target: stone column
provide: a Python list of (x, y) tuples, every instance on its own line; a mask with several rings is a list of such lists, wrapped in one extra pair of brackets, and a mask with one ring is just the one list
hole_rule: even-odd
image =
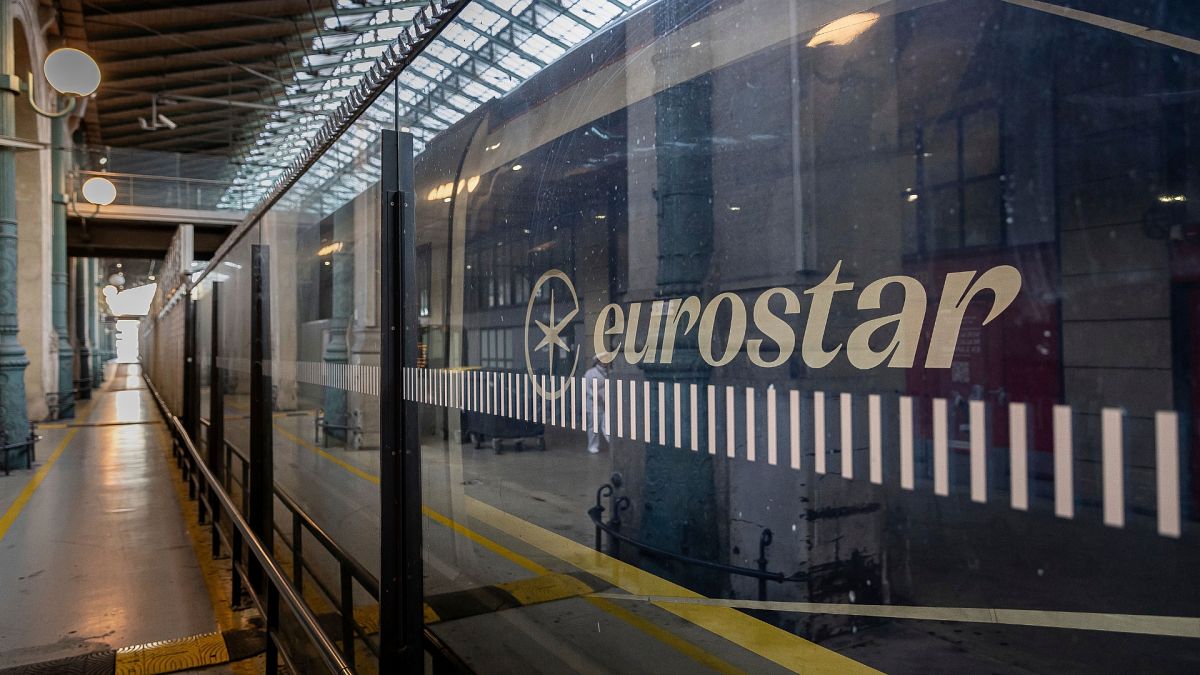
[(57, 342), (57, 404), (56, 417), (61, 418), (74, 417), (73, 351), (68, 326), (68, 281), (66, 239), (66, 197), (65, 193), (66, 117), (51, 119), (51, 180), (53, 229), (52, 248), (52, 319)]
[(75, 326), (77, 353), (77, 364), (75, 381), (78, 385), (78, 400), (89, 400), (91, 395), (90, 346), (89, 342), (87, 296), (88, 279), (86, 259), (76, 257), (74, 263), (74, 287), (73, 292), (75, 304)]
[(88, 258), (87, 263), (87, 282), (84, 288), (88, 312), (89, 343), (93, 348), (91, 375), (93, 388), (98, 388), (102, 380), (102, 374), (105, 355), (102, 345), (98, 338), (99, 311), (96, 290), (96, 274), (97, 262), (95, 258)]
[[(29, 434), (24, 381), (24, 372), (29, 363), (24, 349), (18, 341), (17, 289), (18, 251), (16, 205), (16, 160), (13, 148), (0, 146), (0, 423), (9, 444), (24, 438)], [(13, 73), (15, 64), (14, 55), (13, 23), (10, 3), (6, 0), (0, 0), (0, 136), (11, 137), (16, 135), (15, 105), (19, 92), (19, 81)]]
[[(706, 58), (706, 54), (691, 48), (690, 41), (670, 33), (686, 19), (690, 3), (668, 2), (655, 9), (656, 52), (652, 60), (660, 93), (654, 96), (658, 264), (656, 282), (658, 298), (702, 296), (713, 250), (711, 76), (707, 73), (678, 83), (693, 58)], [(664, 548), (700, 559), (716, 561), (723, 557), (720, 543), (714, 461), (707, 452), (685, 453), (654, 444), (646, 451), (641, 538)], [(642, 366), (653, 391), (661, 381), (671, 397), (675, 383), (681, 383), (681, 392), (688, 392), (692, 383), (705, 392), (710, 370), (698, 354), (697, 330), (678, 336), (671, 364), (654, 363)], [(721, 593), (722, 576), (702, 568), (664, 564), (661, 573), (705, 594)], [(650, 417), (657, 418), (659, 401), (654, 398)], [(703, 418), (697, 428), (707, 428)]]
[[(353, 307), (353, 245), (335, 219), (334, 232), (334, 241), (342, 242), (342, 249), (331, 253), (332, 271), (331, 315), (328, 337), (321, 357), (332, 375), (339, 369), (344, 369), (349, 361), (349, 348), (347, 336), (351, 311)], [(347, 404), (347, 392), (343, 389), (325, 386), (323, 400), (326, 423), (337, 426), (348, 426), (352, 424)], [(349, 437), (344, 429), (327, 429), (327, 437), (344, 441)]]

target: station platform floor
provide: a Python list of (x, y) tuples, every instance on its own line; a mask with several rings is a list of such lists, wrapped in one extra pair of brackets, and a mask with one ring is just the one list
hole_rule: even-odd
[(169, 437), (135, 364), (110, 364), (106, 384), (80, 405), (75, 419), (42, 426), (34, 469), (0, 477), (0, 633), (0, 669), (219, 631), (213, 602), (187, 527), (171, 473), (176, 468), (169, 460)]

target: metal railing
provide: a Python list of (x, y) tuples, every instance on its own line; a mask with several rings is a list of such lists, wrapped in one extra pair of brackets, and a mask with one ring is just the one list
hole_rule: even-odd
[[(612, 483), (606, 483), (597, 489), (595, 503), (587, 512), (595, 527), (595, 551), (603, 552), (603, 534), (609, 535), (609, 556), (620, 558), (620, 546), (622, 542), (652, 556), (674, 560), (683, 564), (756, 579), (758, 586), (758, 599), (764, 602), (767, 598), (767, 581), (781, 583), (786, 581), (805, 582), (808, 578), (807, 573), (799, 572), (789, 576), (781, 572), (768, 571), (767, 549), (773, 541), (773, 532), (768, 528), (763, 528), (759, 540), (759, 557), (755, 561), (757, 568), (751, 568), (706, 560), (671, 551), (634, 538), (621, 532), (622, 524), (620, 514), (632, 506), (627, 496), (617, 496), (617, 488), (621, 486), (618, 476), (614, 475)], [(602, 501), (605, 496), (611, 501), (608, 510), (603, 506)], [(608, 521), (603, 521), (606, 510), (613, 514)]]
[[(355, 673), (354, 640), (362, 640), (374, 657), (379, 658), (379, 643), (354, 617), (353, 583), (357, 582), (376, 603), (380, 596), (379, 581), (309, 516), (297, 501), (276, 485), (273, 496), (290, 512), (292, 530), (290, 540), (273, 518), (273, 528), (290, 552), (293, 563), (290, 577), (252, 532), (243, 515), (249, 508), (249, 457), (232, 443), (222, 439), (222, 474), (219, 479), (206, 464), (178, 418), (171, 413), (149, 379), (145, 376), (146, 383), (171, 431), (174, 456), (188, 486), (189, 499), (199, 502), (199, 522), (211, 526), (213, 558), (220, 557), (222, 546), (229, 551), (233, 565), (231, 601), (236, 605), (247, 589), (252, 600), (267, 617), (271, 616), (249, 586), (249, 570), (240, 562), (246, 549), (258, 559), (268, 556), (277, 574), (268, 573), (269, 590), (282, 583), (290, 590), (283, 598), (301, 623), (305, 633), (321, 653), (321, 659), (332, 672)], [(340, 651), (322, 629), (320, 620), (304, 600), (302, 593), (306, 578), (310, 578), (326, 600), (337, 609), (342, 645)], [(435, 673), (473, 673), (472, 669), (438, 636), (427, 627), (423, 631), (424, 651), (430, 656)], [(339, 592), (335, 594), (304, 556), (303, 535), (305, 529), (337, 563), (339, 571)], [(294, 672), (299, 672), (278, 638), (279, 625), (268, 618), (268, 648), (277, 650)], [(240, 493), (240, 511), (233, 497), (234, 488)], [(306, 620), (292, 603), (293, 598), (303, 609)], [(228, 532), (220, 524), (225, 517), (230, 521)], [(200, 426), (210, 426), (209, 420), (199, 419)], [(320, 641), (312, 636), (313, 629), (320, 634)], [(277, 603), (280, 589), (275, 589)], [(234, 473), (235, 459), (239, 465)]]
[(228, 212), (231, 217), (236, 217), (253, 207), (255, 201), (248, 193), (232, 192), (233, 184), (229, 181), (192, 177), (165, 176), (76, 169), (68, 174), (68, 194), (73, 204), (81, 204), (76, 209), (86, 213), (95, 208), (82, 197), (82, 185), (92, 177), (103, 177), (112, 183), (116, 189), (116, 199), (112, 204), (122, 206), (162, 208)]
[[(354, 582), (358, 584), (369, 596), (377, 601), (380, 595), (378, 579), (317, 524), (296, 500), (279, 486), (274, 485), (274, 496), (288, 512), (291, 523), (291, 533), (286, 532), (273, 518), (273, 528), (290, 553), (292, 564), (292, 584), (303, 595), (305, 571), (325, 600), (337, 609), (340, 626), (343, 657), (351, 667), (355, 667), (354, 643), (356, 639), (362, 641), (375, 658), (379, 657), (379, 644), (354, 618)], [(235, 488), (240, 492), (243, 512), (249, 512), (249, 495), (248, 488), (250, 464), (246, 454), (229, 440), (223, 440), (221, 481), (226, 492), (232, 495)], [(304, 549), (303, 543), (305, 531), (322, 546), (338, 565), (339, 590), (336, 594), (303, 555)], [(241, 595), (241, 584), (236, 583), (233, 591), (235, 599)], [(201, 419), (200, 425), (206, 428), (210, 426), (209, 420)], [(234, 459), (239, 463), (238, 472), (234, 472)]]
[[(266, 619), (267, 641), (267, 670), (274, 673), (280, 655), (292, 672), (299, 672), (281, 637), (279, 621), (280, 601), (290, 609), (305, 635), (318, 652), (319, 658), (330, 672), (350, 675), (355, 672), (320, 626), (317, 619), (302, 599), (299, 592), (292, 584), (273, 556), (253, 532), (228, 493), (223, 489), (219, 480), (205, 463), (179, 419), (169, 411), (149, 378), (145, 378), (148, 387), (168, 425), (172, 440), (172, 450), (181, 466), (186, 466), (185, 477), (189, 484), (189, 495), (196, 499), (199, 492), (207, 492), (207, 508), (214, 516), (213, 535), (224, 538), (222, 530), (215, 524), (219, 518), (227, 518), (238, 536), (239, 550), (243, 545), (257, 562), (265, 577), (265, 599), (251, 593), (251, 598)], [(246, 575), (247, 570), (234, 564), (233, 576)], [(208, 490), (202, 491), (195, 489), (201, 480)]]

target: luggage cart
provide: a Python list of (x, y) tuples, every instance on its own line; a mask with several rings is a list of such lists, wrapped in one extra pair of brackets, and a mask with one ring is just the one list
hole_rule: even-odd
[(533, 447), (540, 451), (546, 451), (545, 432), (545, 425), (511, 417), (473, 411), (462, 411), (464, 437), (469, 438), (474, 448), (479, 449), (487, 445), (497, 454), (501, 454), (506, 442), (519, 452), (528, 447)]

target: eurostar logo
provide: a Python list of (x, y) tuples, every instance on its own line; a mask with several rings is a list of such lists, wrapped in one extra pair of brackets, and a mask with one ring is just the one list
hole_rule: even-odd
[[(525, 359), (528, 372), (539, 395), (550, 398), (558, 398), (565, 393), (553, 384), (554, 378), (565, 375), (569, 378), (574, 378), (579, 359), (578, 348), (572, 349), (564, 338), (564, 334), (581, 309), (572, 280), (562, 270), (552, 269), (543, 274), (532, 288), (525, 318)], [(556, 360), (556, 349), (575, 353), (569, 373), (556, 373), (554, 369)], [(541, 295), (544, 285), (549, 287), (549, 303), (545, 321), (534, 318), (535, 300)], [(548, 389), (544, 388), (533, 366), (535, 356), (542, 351), (546, 352), (546, 374), (551, 385)], [(534, 325), (541, 333), (541, 340), (530, 351), (531, 329)], [(566, 294), (556, 292), (560, 286), (565, 288)], [(562, 304), (569, 295), (570, 301), (569, 307)], [(562, 316), (557, 314), (565, 310)]]

